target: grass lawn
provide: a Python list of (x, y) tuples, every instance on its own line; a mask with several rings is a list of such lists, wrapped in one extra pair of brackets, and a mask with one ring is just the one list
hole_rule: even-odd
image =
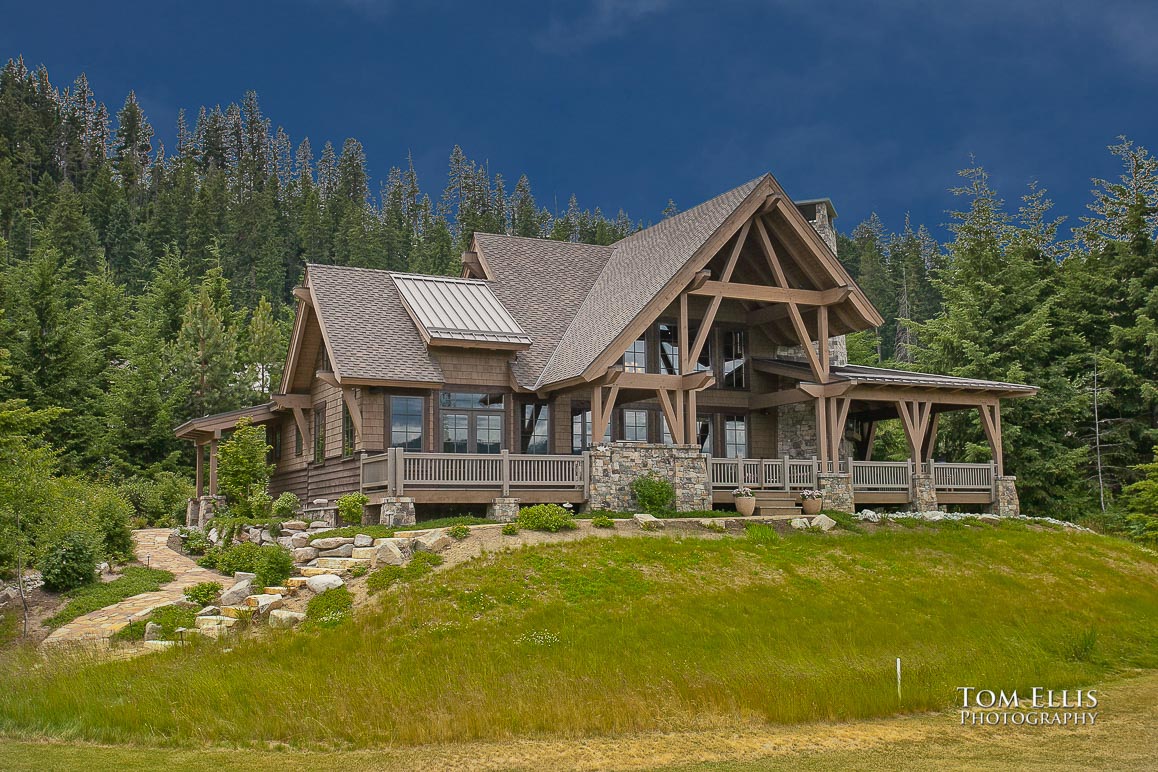
[(369, 525), (346, 526), (339, 528), (318, 532), (310, 536), (311, 543), (318, 539), (334, 537), (352, 537), (358, 534), (364, 534), (376, 538), (389, 538), (399, 532), (414, 531), (449, 527), (455, 525), (493, 525), (498, 521), (472, 516), (455, 516), (422, 521), (413, 525), (399, 526)]
[(48, 627), (59, 627), (85, 614), (108, 606), (140, 593), (151, 592), (172, 581), (175, 577), (171, 572), (137, 566), (127, 567), (121, 576), (109, 582), (95, 582), (70, 591), (64, 596), (69, 600), (60, 611), (45, 621)]
[[(541, 741), (674, 730), (727, 731), (734, 728), (861, 720), (948, 709), (959, 685), (982, 684), (989, 688), (1085, 687), (1132, 668), (1158, 669), (1158, 557), (1129, 543), (1087, 534), (1034, 531), (1015, 521), (997, 526), (892, 527), (865, 534), (795, 534), (782, 540), (764, 529), (751, 539), (604, 538), (488, 555), (373, 597), (378, 607), (335, 629), (242, 640), (225, 653), (216, 645), (97, 664), (62, 656), (47, 662), (25, 651), (0, 659), (0, 732), (66, 740), (147, 745), (348, 748), (523, 739)], [(904, 660), (904, 697), (896, 698), (895, 657)]]

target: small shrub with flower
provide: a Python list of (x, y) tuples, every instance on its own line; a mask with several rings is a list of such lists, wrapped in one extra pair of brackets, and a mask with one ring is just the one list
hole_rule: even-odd
[(750, 498), (755, 496), (753, 492), (748, 486), (740, 486), (732, 491), (732, 495), (737, 498)]
[(818, 500), (822, 498), (822, 492), (814, 489), (801, 490), (799, 494), (802, 500)]

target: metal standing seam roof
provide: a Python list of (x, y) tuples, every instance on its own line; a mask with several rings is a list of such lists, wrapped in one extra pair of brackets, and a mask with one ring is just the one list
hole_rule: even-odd
[(390, 275), (408, 309), (432, 342), (465, 341), (530, 346), (532, 341), (493, 292), (487, 282), (479, 280), (391, 272)]
[[(903, 370), (857, 365), (833, 365), (830, 369), (830, 376), (836, 380), (853, 381), (859, 383), (875, 383), (902, 386), (917, 386), (969, 390), (1034, 393), (1038, 388), (1030, 385)], [(793, 359), (756, 357), (755, 362), (765, 362), (798, 371), (801, 380), (812, 381), (812, 370), (806, 362)]]

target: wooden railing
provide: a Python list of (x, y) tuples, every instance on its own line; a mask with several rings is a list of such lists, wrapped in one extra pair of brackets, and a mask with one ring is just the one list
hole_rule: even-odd
[(363, 457), (361, 464), (361, 489), (366, 492), (383, 492), (393, 495), (404, 495), (406, 488), (438, 488), (493, 489), (505, 496), (514, 488), (555, 489), (586, 489), (588, 475), (588, 455), (558, 455), (512, 454), (506, 451), (496, 454), (433, 453), (408, 452), (400, 448), (376, 455)]
[(729, 459), (710, 457), (709, 464), (712, 488), (735, 488), (741, 485), (755, 489), (773, 489), (788, 490), (813, 488), (816, 484), (817, 463), (815, 459), (747, 459), (741, 458)]
[(851, 472), (853, 489), (881, 491), (896, 490), (909, 490), (912, 485), (912, 462), (887, 462), (853, 461), (851, 465)]
[(995, 465), (991, 463), (984, 464), (972, 463), (955, 463), (933, 462), (931, 466), (935, 485), (938, 490), (967, 491), (991, 490), (994, 486), (995, 474)]
[[(967, 492), (992, 490), (995, 471), (993, 464), (928, 462), (919, 466), (910, 461), (889, 462), (869, 461), (842, 461), (838, 467), (840, 471), (851, 474), (854, 491), (892, 492), (912, 490), (913, 474), (919, 470), (933, 475), (937, 490)], [(819, 462), (814, 459), (728, 459), (712, 457), (709, 462), (712, 487), (717, 489), (734, 488), (742, 484), (753, 489), (797, 490), (816, 487)]]

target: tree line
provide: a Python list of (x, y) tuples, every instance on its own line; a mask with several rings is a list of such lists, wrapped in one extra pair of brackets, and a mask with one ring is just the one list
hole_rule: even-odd
[[(452, 275), (475, 230), (609, 245), (642, 226), (620, 211), (613, 217), (579, 207), (575, 197), (559, 212), (538, 205), (525, 174), (512, 186), (456, 146), (450, 154), (446, 185), (437, 198), (424, 191), (408, 158), (374, 190), (362, 145), (354, 138), (316, 153), (307, 137), (295, 142), (266, 116), (252, 91), (237, 104), (200, 108), (192, 121), (181, 111), (172, 153), (162, 146), (133, 92), (112, 116), (82, 75), (63, 90), (51, 84), (46, 68), (31, 69), (17, 58), (0, 69), (0, 336), (9, 361), (0, 396), (38, 411), (62, 472), (115, 479), (189, 471), (190, 450), (172, 436), (172, 427), (189, 418), (260, 402), (277, 386), (292, 314), (292, 291), (308, 261)], [(1089, 217), (1065, 230), (1043, 188), (1032, 187), (1010, 208), (978, 165), (965, 169), (947, 244), (908, 219), (900, 233), (888, 233), (875, 214), (839, 240), (840, 257), (887, 320), (879, 330), (849, 336), (852, 361), (1039, 385), (1038, 397), (1008, 402), (1004, 418), (1007, 460), (1028, 511), (1073, 517), (1096, 508), (1103, 494), (1112, 504), (1140, 475), (1158, 439), (1158, 265), (1158, 159), (1124, 138), (1109, 149), (1124, 165), (1120, 178), (1094, 181)], [(984, 460), (988, 452), (976, 416), (959, 412), (943, 420), (936, 454), (956, 460)], [(890, 432), (879, 439), (889, 452)]]

